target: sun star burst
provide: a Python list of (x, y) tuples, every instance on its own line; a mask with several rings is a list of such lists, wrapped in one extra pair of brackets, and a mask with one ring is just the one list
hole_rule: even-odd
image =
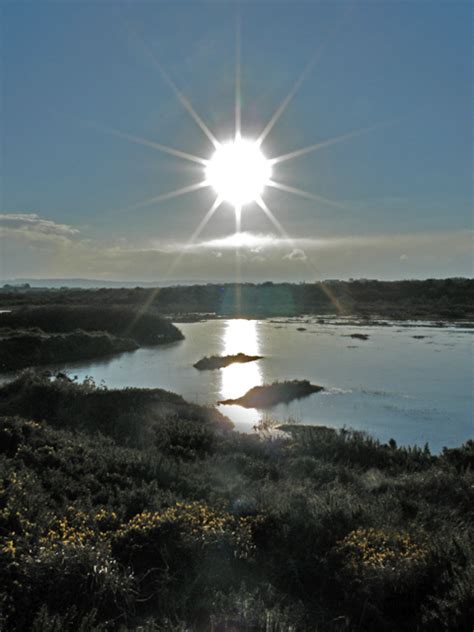
[[(151, 58), (154, 64), (181, 104), (214, 147), (211, 157), (202, 157), (140, 137), (94, 123), (88, 123), (102, 131), (203, 166), (204, 179), (173, 191), (163, 193), (133, 205), (133, 209), (191, 193), (209, 186), (216, 192), (216, 197), (190, 238), (188, 246), (192, 245), (224, 201), (230, 203), (235, 209), (235, 234), (240, 234), (242, 207), (255, 203), (286, 240), (290, 238), (262, 197), (267, 187), (289, 194), (299, 196), (336, 207), (345, 208), (340, 202), (293, 187), (286, 183), (275, 180), (274, 171), (280, 163), (313, 153), (322, 149), (348, 140), (359, 135), (393, 124), (395, 120), (349, 131), (275, 157), (267, 158), (261, 147), (263, 142), (270, 133), (316, 64), (327, 41), (318, 49), (281, 103), (256, 139), (247, 138), (242, 134), (240, 36), (240, 20), (236, 30), (235, 99), (235, 130), (233, 139), (225, 142), (218, 139), (179, 89), (143, 40), (138, 41)], [(186, 249), (183, 249), (175, 263), (179, 261)], [(236, 249), (241, 242), (236, 238)], [(333, 35), (336, 28), (328, 33)]]

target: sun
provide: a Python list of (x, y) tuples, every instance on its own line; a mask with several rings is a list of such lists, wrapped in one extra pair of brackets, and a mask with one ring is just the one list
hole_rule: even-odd
[(272, 171), (271, 162), (267, 160), (256, 141), (236, 136), (233, 141), (218, 145), (205, 170), (206, 179), (220, 198), (237, 208), (258, 200), (262, 194), (266, 185), (271, 181)]

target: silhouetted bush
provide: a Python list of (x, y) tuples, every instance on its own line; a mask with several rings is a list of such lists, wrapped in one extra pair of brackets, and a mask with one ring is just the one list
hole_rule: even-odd
[(133, 339), (118, 338), (108, 333), (77, 331), (65, 334), (46, 334), (36, 331), (26, 331), (9, 334), (0, 338), (0, 371), (13, 370), (37, 365), (58, 363), (74, 361), (98, 357), (138, 349), (138, 345)]
[(86, 331), (104, 331), (117, 336), (134, 340), (140, 344), (160, 344), (172, 342), (183, 339), (183, 335), (171, 322), (150, 311), (123, 307), (104, 305), (83, 305), (70, 306), (66, 305), (53, 305), (33, 307), (26, 307), (6, 313), (0, 313), (0, 327), (21, 328), (38, 327), (44, 332), (67, 333), (80, 329)]

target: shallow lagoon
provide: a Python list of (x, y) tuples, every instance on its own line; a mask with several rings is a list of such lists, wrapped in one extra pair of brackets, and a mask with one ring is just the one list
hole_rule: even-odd
[[(277, 420), (322, 424), (333, 427), (350, 427), (366, 431), (384, 441), (392, 437), (401, 445), (428, 444), (434, 452), (445, 446), (457, 446), (473, 436), (473, 378), (472, 329), (391, 322), (390, 326), (359, 326), (328, 320), (319, 324), (317, 319), (292, 319), (287, 320), (214, 320), (178, 324), (186, 339), (163, 347), (144, 348), (104, 360), (71, 364), (61, 367), (81, 379), (90, 375), (98, 384), (102, 381), (109, 387), (159, 387), (182, 394), (187, 400), (214, 405), (217, 400), (239, 397), (253, 386), (278, 380), (306, 378), (325, 387), (325, 391), (285, 405), (280, 405), (267, 412), (235, 406), (219, 406), (220, 410), (232, 420), (239, 431), (251, 431), (256, 423), (269, 414)], [(198, 371), (192, 365), (203, 356), (238, 354), (262, 355), (265, 359), (245, 364), (236, 364), (214, 371)], [(351, 338), (353, 333), (369, 335), (368, 341)]]

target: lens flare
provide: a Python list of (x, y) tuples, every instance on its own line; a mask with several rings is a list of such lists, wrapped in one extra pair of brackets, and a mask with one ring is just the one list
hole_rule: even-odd
[(258, 144), (251, 140), (237, 137), (236, 139), (228, 143), (223, 144), (218, 147), (208, 163), (206, 170), (206, 177), (208, 182), (222, 199), (230, 203), (235, 207), (241, 207), (258, 199), (261, 195), (266, 185), (270, 181), (272, 173), (271, 165), (262, 152)]

